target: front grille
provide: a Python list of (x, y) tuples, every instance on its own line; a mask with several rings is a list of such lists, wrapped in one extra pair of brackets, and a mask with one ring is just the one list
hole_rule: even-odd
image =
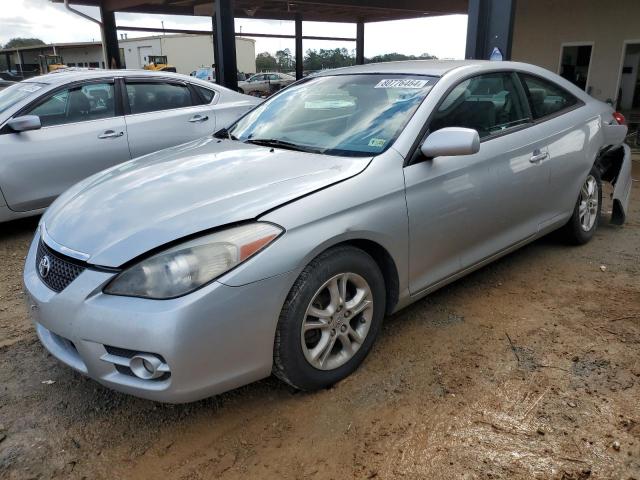
[(104, 345), (105, 350), (110, 354), (113, 355), (126, 358), (131, 358), (135, 356), (139, 352), (118, 347), (108, 346), (110, 345)]
[[(51, 289), (56, 292), (60, 292), (63, 290), (85, 270), (85, 267), (78, 264), (59, 253), (55, 253), (50, 249), (40, 240), (37, 251), (36, 260), (36, 269), (41, 280)], [(47, 256), (48, 262), (42, 260)]]

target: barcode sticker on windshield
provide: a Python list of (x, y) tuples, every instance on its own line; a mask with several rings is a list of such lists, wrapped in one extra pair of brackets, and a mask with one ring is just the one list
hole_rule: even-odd
[(383, 79), (373, 88), (395, 88), (416, 89), (420, 89), (428, 84), (428, 80), (404, 79)]

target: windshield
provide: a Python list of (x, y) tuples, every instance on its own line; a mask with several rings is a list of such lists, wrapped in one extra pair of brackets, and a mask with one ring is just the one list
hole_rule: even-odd
[(228, 132), (229, 136), (244, 142), (334, 155), (369, 156), (380, 154), (390, 147), (435, 83), (438, 78), (418, 75), (363, 74), (314, 77), (292, 86), (266, 101), (237, 122)]
[(31, 82), (21, 82), (10, 86), (0, 92), (0, 113), (2, 113), (11, 107), (27, 97), (36, 96), (38, 91), (43, 88), (46, 84)]

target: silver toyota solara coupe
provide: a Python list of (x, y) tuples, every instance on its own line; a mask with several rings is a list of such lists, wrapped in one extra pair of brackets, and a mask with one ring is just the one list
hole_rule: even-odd
[(57, 359), (112, 389), (163, 402), (192, 402), (274, 374), (297, 389), (312, 390), (332, 385), (354, 371), (370, 351), (384, 318), (442, 286), (558, 228), (570, 244), (589, 242), (601, 220), (602, 182), (613, 183), (613, 223), (623, 223), (631, 189), (629, 148), (622, 143), (626, 133), (623, 116), (558, 76), (540, 68), (520, 63), (469, 61), (414, 61), (352, 67), (322, 73), (293, 84), (213, 136), (144, 156), (93, 175), (62, 194), (44, 214), (26, 260), (24, 281), (40, 341)]

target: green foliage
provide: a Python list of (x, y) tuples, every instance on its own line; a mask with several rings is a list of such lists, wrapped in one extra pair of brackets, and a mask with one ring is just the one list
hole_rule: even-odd
[(303, 60), (304, 70), (308, 71), (312, 71), (350, 66), (355, 64), (355, 56), (354, 52), (350, 52), (344, 48), (337, 48), (335, 49), (331, 49), (307, 50)]
[(290, 71), (295, 70), (295, 59), (290, 51), (287, 47), (286, 49), (277, 51), (275, 55), (276, 60), (279, 71)]
[(28, 38), (16, 37), (11, 39), (5, 44), (3, 48), (15, 48), (31, 46), (40, 45), (46, 45), (41, 39), (35, 38)]
[(256, 68), (257, 72), (268, 71), (272, 71), (277, 70), (278, 64), (276, 59), (271, 54), (267, 52), (262, 52), (264, 53), (259, 53), (256, 57)]
[(419, 56), (411, 55), (406, 55), (394, 52), (375, 56), (369, 59), (365, 59), (365, 63), (376, 63), (393, 61), (412, 60), (416, 60), (437, 59), (437, 57), (429, 54), (428, 53), (424, 53)]
[[(355, 65), (355, 51), (350, 51), (344, 48), (337, 48), (335, 49), (321, 49), (317, 50), (311, 49), (307, 50), (303, 59), (303, 67), (305, 71), (314, 71), (337, 68), (348, 66)], [(268, 52), (264, 52), (257, 55), (256, 60), (256, 66), (257, 72), (268, 71), (277, 71), (290, 72), (295, 70), (295, 57), (288, 48), (276, 52), (275, 57)], [(437, 57), (426, 53), (419, 56), (396, 53), (389, 53), (365, 59), (365, 63), (374, 63), (405, 60), (428, 59), (437, 59)]]

